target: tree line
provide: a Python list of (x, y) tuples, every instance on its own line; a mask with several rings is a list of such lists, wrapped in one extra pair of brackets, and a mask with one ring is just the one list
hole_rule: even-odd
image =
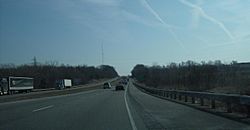
[(118, 74), (114, 68), (114, 67), (107, 65), (102, 65), (97, 67), (91, 66), (81, 65), (77, 66), (63, 65), (59, 66), (54, 64), (34, 65), (24, 65), (16, 66), (13, 64), (5, 65), (0, 65), (0, 77), (16, 76), (21, 77), (30, 77), (34, 78), (34, 87), (37, 88), (51, 88), (56, 86), (55, 81), (59, 79), (72, 79), (73, 83), (73, 85), (76, 85), (85, 84), (92, 80), (96, 80), (106, 78), (112, 78), (118, 76)]
[(215, 88), (232, 88), (239, 93), (250, 94), (250, 63), (238, 63), (235, 61), (230, 62), (232, 63), (226, 64), (222, 63), (219, 59), (215, 61), (203, 62), (199, 63), (192, 61), (183, 62), (178, 64), (176, 63), (172, 63), (168, 65), (164, 66), (155, 65), (151, 66), (146, 66), (142, 64), (138, 64), (133, 68), (132, 72), (132, 77), (140, 82), (144, 83), (149, 86), (154, 87), (162, 87), (168, 89), (188, 90), (195, 91), (207, 91), (211, 90)]

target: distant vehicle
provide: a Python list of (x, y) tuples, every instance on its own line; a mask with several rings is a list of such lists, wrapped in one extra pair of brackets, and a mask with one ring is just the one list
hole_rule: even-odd
[(1, 78), (0, 81), (0, 93), (1, 95), (8, 94), (12, 94), (22, 92), (30, 92), (33, 88), (34, 90), (33, 82), (33, 78), (25, 77), (8, 77), (4, 78)]
[(103, 84), (103, 89), (107, 89), (105, 88), (110, 89), (111, 88), (111, 84), (108, 82), (107, 82)]
[(61, 79), (56, 81), (56, 85), (57, 89), (61, 89), (70, 88), (72, 85), (72, 80), (70, 79)]
[(116, 91), (121, 90), (125, 90), (123, 85), (117, 85), (115, 88)]
[(123, 84), (126, 85), (129, 83), (126, 81), (124, 81)]
[(127, 81), (125, 80), (123, 80), (118, 83), (120, 84), (127, 85)]

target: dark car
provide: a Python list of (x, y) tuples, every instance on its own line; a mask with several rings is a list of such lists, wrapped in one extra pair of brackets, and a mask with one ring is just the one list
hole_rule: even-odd
[(103, 88), (105, 89), (108, 88), (106, 89), (111, 89), (111, 84), (108, 82), (107, 82), (103, 84)]
[(120, 90), (124, 90), (124, 86), (122, 85), (117, 85), (115, 88), (116, 91)]

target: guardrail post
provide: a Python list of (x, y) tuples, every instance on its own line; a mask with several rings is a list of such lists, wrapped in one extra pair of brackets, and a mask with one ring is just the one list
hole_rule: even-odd
[(226, 103), (227, 111), (228, 113), (232, 113), (232, 108), (231, 103), (227, 102), (229, 103)]
[(250, 115), (250, 105), (246, 105), (247, 111), (247, 116), (249, 119)]
[(188, 98), (185, 94), (185, 102), (188, 102)]
[(203, 106), (204, 106), (204, 99), (202, 98), (200, 98), (200, 105)]
[[(164, 91), (159, 89), (153, 88), (140, 87), (139, 89), (146, 91), (144, 92), (149, 92), (153, 94), (157, 94), (171, 99), (176, 99), (182, 101), (182, 98), (184, 98), (184, 101), (187, 102), (190, 100), (191, 97), (191, 103), (194, 104), (197, 102), (194, 100), (199, 100), (200, 102), (198, 103), (202, 106), (207, 105), (212, 109), (216, 109), (216, 107), (218, 107), (216, 103), (217, 100), (224, 104), (225, 108), (228, 113), (232, 113), (233, 111), (233, 105), (236, 104), (243, 106), (244, 106), (244, 114), (246, 114), (248, 119), (249, 117), (250, 119), (250, 104), (249, 99), (250, 101), (250, 96), (233, 95), (227, 94), (210, 93), (204, 92), (195, 92), (189, 91), (191, 92), (186, 91), (186, 92), (175, 90), (166, 90)], [(206, 103), (208, 100), (209, 104)]]
[(182, 100), (182, 96), (180, 94), (179, 96), (179, 100)]
[(211, 108), (214, 109), (215, 109), (215, 100), (212, 99), (211, 102)]
[(196, 103), (195, 102), (195, 97), (192, 97), (192, 104)]

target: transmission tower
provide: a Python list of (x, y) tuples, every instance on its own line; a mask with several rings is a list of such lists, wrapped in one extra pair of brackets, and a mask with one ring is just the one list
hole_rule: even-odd
[(102, 65), (104, 65), (104, 55), (103, 42), (101, 45), (101, 51), (102, 51), (101, 55), (102, 61)]
[(35, 66), (37, 66), (37, 60), (35, 56), (34, 56), (33, 60), (32, 58), (33, 64)]

